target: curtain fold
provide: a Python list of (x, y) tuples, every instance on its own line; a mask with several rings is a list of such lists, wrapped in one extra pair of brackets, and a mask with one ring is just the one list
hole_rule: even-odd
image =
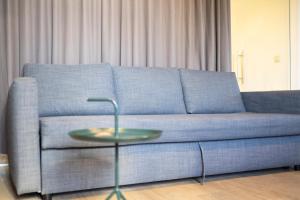
[(9, 79), (8, 81), (9, 74), (8, 76), (8, 70), (6, 60), (7, 55), (6, 48), (7, 45), (6, 40), (6, 34), (5, 29), (6, 31), (5, 24), (6, 19), (5, 12), (6, 12), (5, 8), (6, 4), (5, 4), (4, 0), (0, 0), (0, 153), (6, 152), (5, 151), (6, 146), (5, 143), (5, 136), (4, 138), (5, 131), (6, 125), (5, 127), (6, 106), (7, 95)]
[(231, 71), (230, 40), (230, 0), (25, 0), (0, 0), (0, 106), (0, 152), (5, 152), (5, 116), (7, 92), (12, 80), (21, 74), (23, 65), (27, 63), (46, 63), (61, 64), (96, 63), (107, 62), (113, 65), (157, 67), (174, 67), (215, 71)]

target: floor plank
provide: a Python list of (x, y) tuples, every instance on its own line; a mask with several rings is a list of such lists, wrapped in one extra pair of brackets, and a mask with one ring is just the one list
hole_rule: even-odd
[[(144, 184), (136, 186), (131, 186), (123, 187), (123, 190), (128, 200), (181, 200), (185, 199), (192, 200), (300, 200), (300, 172), (287, 170), (276, 170), (242, 174), (238, 174), (223, 176), (217, 176), (209, 178), (207, 182), (203, 185), (192, 179), (165, 182), (150, 184)], [(39, 195), (27, 195), (17, 198), (10, 182), (8, 171), (8, 167), (0, 167), (0, 200), (13, 200), (17, 199), (24, 200), (35, 200), (40, 199)], [(53, 200), (104, 200), (110, 191), (108, 188), (104, 190), (96, 190), (80, 192), (76, 192), (56, 195), (53, 196)]]

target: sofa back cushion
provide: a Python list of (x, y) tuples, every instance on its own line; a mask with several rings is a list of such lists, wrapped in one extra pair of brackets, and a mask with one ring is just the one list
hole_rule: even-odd
[(114, 73), (116, 92), (120, 108), (120, 113), (123, 114), (182, 114), (186, 113), (183, 97), (179, 71), (175, 69), (148, 68), (142, 67), (114, 67), (113, 69)]
[(106, 97), (115, 99), (111, 65), (106, 64), (72, 65), (28, 64), (24, 66), (23, 73), (24, 76), (32, 77), (36, 78), (38, 85), (38, 90), (39, 112), (40, 116), (76, 115), (110, 114), (113, 114), (113, 107), (108, 103), (87, 102), (87, 99), (91, 97)]
[(245, 110), (236, 78), (234, 73), (228, 72), (208, 72), (192, 70), (180, 70), (181, 77), (183, 90), (186, 107), (188, 113), (196, 114), (207, 113), (227, 113), (244, 112)]

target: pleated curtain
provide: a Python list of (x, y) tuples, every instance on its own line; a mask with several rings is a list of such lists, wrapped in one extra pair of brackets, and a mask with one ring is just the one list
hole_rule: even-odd
[(0, 152), (5, 152), (5, 119), (7, 91), (14, 78), (21, 75), (22, 68), (25, 63), (47, 63), (60, 64), (97, 63), (106, 62), (112, 65), (158, 67), (174, 67), (215, 71), (230, 71), (231, 67), (230, 54), (230, 0), (0, 0), (0, 115)]

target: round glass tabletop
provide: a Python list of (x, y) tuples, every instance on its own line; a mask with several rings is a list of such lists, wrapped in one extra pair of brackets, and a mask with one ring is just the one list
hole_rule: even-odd
[(155, 139), (160, 137), (162, 131), (158, 130), (144, 129), (118, 128), (118, 134), (119, 135), (115, 136), (115, 129), (113, 128), (90, 128), (88, 129), (83, 129), (71, 131), (69, 134), (72, 138), (80, 140), (96, 142), (108, 142), (112, 143), (112, 142), (116, 143), (123, 142), (132, 142), (150, 140)]

